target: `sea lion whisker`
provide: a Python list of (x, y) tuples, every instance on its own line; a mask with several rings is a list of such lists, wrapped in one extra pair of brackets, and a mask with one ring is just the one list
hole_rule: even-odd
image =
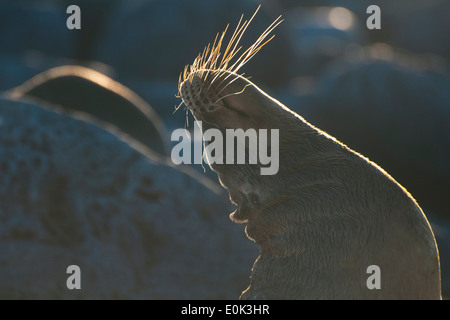
[[(227, 25), (225, 29), (222, 33), (222, 35), (219, 39), (219, 34), (221, 33), (217, 33), (214, 41), (210, 51), (208, 59), (205, 62), (202, 66), (202, 68), (206, 69), (210, 69), (210, 65), (211, 66), (215, 63), (215, 59), (217, 59), (218, 49), (217, 51), (218, 44), (222, 41), (226, 31), (227, 31), (229, 25)], [(219, 48), (220, 50), (220, 45)]]
[(203, 144), (202, 152), (201, 161), (201, 166), (203, 169), (205, 173), (206, 171), (206, 170), (203, 163), (204, 163), (204, 159), (206, 148)]
[[(247, 63), (258, 53), (261, 48), (275, 37), (275, 35), (274, 35), (256, 49), (248, 50), (248, 52), (246, 56), (242, 60), (236, 67), (234, 67), (241, 59), (240, 57), (237, 62), (229, 69), (231, 69), (230, 72), (234, 72), (235, 73)], [(242, 55), (245, 55), (245, 51), (244, 54)], [(249, 48), (250, 49), (253, 47)]]
[[(243, 17), (243, 15), (242, 15), (240, 20), (231, 39), (230, 40), (226, 50), (223, 57), (222, 62), (220, 65), (221, 69), (226, 70), (228, 70), (228, 64), (235, 55), (241, 50), (242, 46), (238, 48), (237, 47), (240, 42), (241, 39), (251, 20), (250, 18), (250, 21), (245, 21), (239, 29), (239, 25)], [(233, 44), (234, 42), (234, 47), (233, 47), (230, 52), (229, 49)], [(255, 15), (258, 10), (259, 10), (259, 6), (258, 8), (255, 12)], [(252, 18), (253, 19), (254, 15)]]
[[(247, 79), (251, 78), (249, 77), (244, 77), (244, 74), (246, 73), (239, 74), (239, 75), (235, 73), (228, 72), (228, 74), (217, 86), (217, 88), (220, 88), (222, 85), (229, 77), (234, 76), (239, 76), (243, 77)], [(233, 82), (237, 80), (237, 77), (235, 77), (235, 79), (228, 83), (225, 87), (221, 89), (217, 95), (220, 96), (220, 95), (225, 88)]]
[(222, 71), (225, 71), (221, 69), (219, 70), (217, 70), (216, 74), (211, 81), (208, 87), (207, 91), (208, 93), (213, 83), (222, 73)]
[(184, 130), (185, 128), (186, 132), (189, 125), (188, 118), (188, 114), (189, 112), (187, 107), (186, 110), (185, 117), (185, 121)]
[[(185, 67), (179, 78), (178, 87), (180, 88), (182, 83), (187, 80), (192, 83), (194, 75), (198, 75), (201, 80), (206, 80), (212, 72), (216, 73), (210, 82), (206, 91), (207, 93), (216, 80), (225, 72), (236, 73), (244, 65), (268, 42), (273, 39), (274, 35), (262, 44), (263, 40), (283, 21), (280, 16), (263, 32), (256, 42), (241, 54), (231, 66), (231, 62), (243, 48), (239, 44), (248, 27), (253, 20), (260, 9), (261, 5), (259, 5), (249, 20), (243, 21), (244, 14), (241, 16), (233, 33), (222, 55), (221, 51), (224, 39), (229, 27), (228, 23), (223, 33), (217, 33), (212, 46), (210, 43), (204, 48), (203, 52), (197, 56), (192, 64)], [(220, 85), (229, 77), (227, 75)]]
[(236, 48), (242, 37), (250, 24), (256, 15), (259, 10), (261, 6), (260, 4), (252, 16), (249, 20), (244, 22), (243, 26), (242, 27), (244, 28), (241, 28), (239, 38), (238, 38), (234, 47), (235, 48)]
[[(220, 65), (223, 66), (225, 60), (229, 55), (228, 53), (231, 48), (232, 45), (236, 38), (239, 33), (239, 27), (242, 21), (244, 15), (241, 15), (240, 19), (230, 40), (225, 51)], [(235, 48), (232, 48), (234, 49), (230, 52), (232, 52)], [(237, 43), (236, 43), (235, 47), (236, 47)]]
[[(235, 77), (235, 78), (226, 84), (217, 94), (219, 97), (223, 91), (230, 85), (239, 78), (237, 77)], [(221, 84), (222, 86), (222, 83), (232, 75), (234, 74), (231, 73), (226, 77), (225, 78), (219, 86), (219, 88)]]
[(204, 52), (203, 50), (202, 57), (200, 63), (200, 67), (203, 69), (206, 64), (209, 61), (205, 58), (207, 58), (209, 53), (210, 47), (210, 42), (206, 48), (205, 46)]
[[(272, 35), (268, 40), (263, 43), (262, 43), (267, 36), (281, 23), (283, 22), (280, 15), (261, 35), (250, 48), (247, 49), (238, 59), (235, 64), (231, 67), (229, 71), (234, 72), (236, 72), (244, 65), (263, 47), (275, 37), (275, 35)], [(235, 65), (240, 61), (241, 61), (236, 67), (235, 69), (232, 69), (234, 65)]]
[[(253, 19), (260, 8), (260, 4), (249, 21), (244, 21), (242, 25), (240, 25), (244, 16), (242, 14), (241, 17), (225, 51), (221, 62), (218, 67), (219, 71), (228, 71), (228, 63), (235, 57), (237, 53), (241, 50), (242, 46), (238, 48), (237, 47), (240, 41), (248, 26)], [(222, 72), (218, 72), (216, 76), (213, 79), (210, 84), (211, 85)], [(221, 45), (223, 38), (223, 36), (219, 44)], [(234, 43), (234, 47), (230, 50), (233, 45)], [(225, 35), (225, 32), (222, 34)]]
[(175, 107), (175, 109), (172, 114), (174, 114), (184, 103), (186, 105), (183, 100), (182, 100), (179, 105)]
[(236, 95), (242, 94), (247, 87), (251, 85), (252, 84), (247, 84), (241, 91), (234, 93), (226, 95), (220, 98), (215, 102), (213, 103), (215, 104), (228, 97)]
[(272, 35), (268, 40), (263, 43), (262, 43), (267, 36), (284, 20), (280, 20), (281, 16), (281, 14), (261, 35), (250, 48), (248, 48), (241, 57), (240, 56), (236, 63), (240, 61), (242, 61), (237, 65), (236, 69), (232, 69), (229, 71), (236, 72), (252, 58), (258, 51), (270, 41), (274, 38), (275, 35)]
[(215, 49), (211, 51), (211, 60), (209, 59), (207, 60), (210, 60), (209, 65), (206, 65), (203, 67), (214, 70), (221, 67), (219, 63), (219, 67), (216, 67), (218, 60), (220, 56), (221, 55), (220, 50), (222, 46), (223, 40), (228, 29), (228, 24), (227, 26), (223, 32), (217, 43), (214, 48)]

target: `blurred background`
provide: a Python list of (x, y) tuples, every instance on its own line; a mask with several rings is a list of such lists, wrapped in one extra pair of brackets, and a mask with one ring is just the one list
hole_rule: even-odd
[[(261, 2), (262, 7), (243, 39), (244, 46), (252, 43), (280, 13), (285, 21), (275, 30), (276, 37), (241, 70), (258, 86), (315, 125), (380, 165), (414, 196), (432, 224), (438, 243), (441, 259), (443, 294), (448, 297), (450, 286), (450, 231), (448, 201), (450, 190), (450, 83), (449, 75), (450, 43), (448, 39), (450, 2), (446, 0), (399, 0), (395, 1), (335, 0), (217, 0), (213, 1), (151, 0), (1, 0), (0, 5), (0, 90), (4, 93), (0, 105), (10, 106), (9, 94), (16, 92), (21, 100), (35, 105), (80, 110), (98, 120), (114, 124), (122, 134), (131, 136), (164, 158), (167, 154), (171, 130), (185, 126), (185, 109), (172, 113), (180, 102), (176, 95), (179, 74), (227, 24), (233, 29), (242, 14), (249, 18)], [(235, 298), (246, 287), (251, 265), (258, 251), (243, 235), (242, 229), (227, 222), (229, 209), (220, 192), (210, 185), (197, 194), (173, 190), (185, 185), (187, 177), (171, 172), (171, 179), (161, 178), (168, 186), (169, 202), (178, 204), (179, 217), (186, 213), (185, 207), (194, 203), (193, 211), (204, 213), (170, 222), (173, 236), (161, 241), (148, 240), (155, 246), (180, 256), (176, 263), (166, 254), (156, 254), (162, 263), (150, 272), (147, 265), (135, 260), (133, 267), (121, 266), (113, 276), (124, 289), (123, 283), (138, 282), (134, 274), (153, 279), (150, 285), (167, 288), (155, 295), (142, 287), (127, 287), (123, 296), (136, 298)], [(20, 211), (24, 218), (39, 206), (44, 213), (58, 193), (50, 193), (49, 202), (29, 207), (22, 205), (34, 195), (9, 187), (0, 190), (0, 217), (4, 223), (0, 256), (0, 266), (10, 277), (21, 277), (23, 286), (33, 286), (29, 269), (20, 269), (20, 257), (13, 263), (18, 272), (11, 275), (12, 262), (7, 252), (14, 252), (15, 241), (28, 241), (23, 254), (49, 243), (39, 235), (24, 237), (21, 224), (10, 217)], [(0, 152), (0, 183), (14, 182), (27, 189), (31, 183), (20, 175), (20, 166), (7, 154), (24, 141), (7, 139), (8, 116), (23, 107), (10, 128), (25, 129), (38, 123), (31, 116), (42, 119), (17, 101), (15, 106), (0, 114)], [(67, 65), (78, 65), (102, 73), (106, 79), (96, 75), (79, 82), (74, 75), (46, 87), (41, 84), (22, 85), (35, 76), (52, 68)], [(0, 277), (0, 296), (9, 297), (5, 292), (17, 292), (16, 296), (68, 297), (63, 289), (48, 289), (52, 294), (22, 291), (5, 277)], [(53, 188), (59, 192), (64, 184), (74, 187), (68, 198), (83, 189), (83, 180), (78, 188), (71, 184), (71, 168), (56, 166), (60, 172)], [(74, 4), (81, 8), (81, 30), (70, 30), (66, 27), (67, 7)], [(150, 109), (157, 138), (149, 141), (142, 113), (134, 112), (129, 105)], [(368, 5), (378, 5), (381, 9), (381, 29), (369, 30), (366, 25)], [(223, 248), (224, 238), (215, 239), (214, 233), (201, 235), (198, 230), (210, 227), (211, 219), (215, 219), (225, 238), (239, 239), (229, 247)], [(147, 193), (141, 209), (159, 213), (164, 203)], [(198, 238), (194, 249), (186, 247), (188, 240), (180, 237), (189, 223), (195, 223), (190, 235)], [(54, 148), (65, 143), (52, 128), (51, 120), (41, 121), (56, 138)], [(112, 155), (105, 160), (112, 169), (105, 174), (114, 174), (125, 164), (115, 163)], [(236, 263), (227, 264), (216, 255), (236, 255), (237, 250), (243, 251), (233, 258)], [(120, 265), (127, 255), (128, 248), (112, 254)], [(74, 157), (92, 167), (88, 154), (76, 153)], [(164, 169), (149, 171), (149, 179), (168, 174)], [(85, 258), (92, 262), (104, 255), (105, 247), (99, 247), (98, 254)], [(108, 196), (124, 197), (123, 183)], [(164, 233), (156, 227), (158, 218), (148, 216), (155, 233)], [(221, 290), (211, 293), (222, 277), (227, 281)], [(100, 298), (122, 296), (105, 289)], [(99, 238), (88, 229), (83, 229), (87, 240)], [(54, 243), (44, 250), (53, 260), (55, 247)], [(129, 220), (129, 208), (114, 208)], [(123, 268), (132, 268), (134, 276), (123, 277)], [(193, 173), (188, 175), (194, 185), (203, 185)], [(82, 104), (80, 96), (94, 87), (93, 91)], [(15, 180), (9, 179), (12, 168), (19, 172)], [(107, 239), (111, 243), (123, 241), (116, 235)], [(29, 171), (32, 180), (42, 166)], [(149, 252), (145, 245), (135, 259)], [(115, 103), (118, 107), (116, 114), (107, 107)], [(66, 210), (67, 204), (60, 203), (57, 212)], [(129, 232), (141, 223), (132, 221)], [(201, 278), (215, 267), (208, 280)], [(199, 275), (192, 275), (191, 270), (200, 267)], [(98, 282), (99, 275), (92, 275), (91, 282)], [(12, 225), (22, 231), (11, 234)], [(83, 208), (84, 202), (78, 198), (76, 203)], [(85, 240), (82, 252), (90, 247)], [(101, 133), (91, 132), (85, 139)], [(38, 179), (34, 183), (38, 186), (44, 182)], [(155, 201), (162, 205), (155, 210)], [(206, 203), (205, 192), (211, 197)], [(205, 241), (212, 247), (203, 248)], [(110, 210), (98, 207), (96, 211)]]

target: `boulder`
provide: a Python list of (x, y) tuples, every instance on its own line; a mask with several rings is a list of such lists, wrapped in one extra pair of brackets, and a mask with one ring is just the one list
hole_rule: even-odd
[[(246, 238), (242, 226), (233, 224), (227, 216), (231, 209), (218, 194), (193, 177), (156, 159), (150, 159), (130, 146), (124, 137), (116, 136), (100, 127), (94, 120), (59, 113), (47, 106), (0, 98), (0, 222), (0, 297), (4, 299), (31, 298), (50, 299), (234, 299), (247, 287), (250, 268), (258, 253), (257, 246)], [(67, 268), (72, 265), (80, 266), (81, 273), (81, 290), (69, 290), (66, 284), (68, 277)]]
[(24, 98), (37, 99), (61, 108), (62, 110), (83, 112), (119, 129), (161, 155), (169, 155), (169, 134), (162, 120), (150, 105), (130, 89), (107, 76), (90, 68), (73, 65), (67, 65), (49, 69), (37, 75), (9, 92), (13, 98)]

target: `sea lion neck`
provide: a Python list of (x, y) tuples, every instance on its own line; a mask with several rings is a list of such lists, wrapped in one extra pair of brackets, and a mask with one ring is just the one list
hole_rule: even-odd
[[(318, 238), (322, 237), (321, 233), (325, 228), (329, 232), (340, 226), (336, 221), (345, 220), (352, 221), (357, 215), (353, 213), (334, 210), (325, 211), (321, 210), (321, 205), (331, 203), (336, 196), (342, 191), (343, 187), (339, 182), (322, 178), (313, 183), (302, 183), (300, 177), (298, 184), (276, 194), (272, 191), (273, 197), (262, 206), (259, 211), (247, 220), (246, 233), (249, 238), (256, 242), (262, 254), (280, 257), (285, 257), (301, 253), (305, 250), (314, 248), (320, 252), (320, 245), (316, 244)], [(283, 178), (287, 184), (292, 184), (295, 178), (289, 179)], [(311, 197), (316, 197), (315, 209), (311, 204)], [(313, 227), (318, 225), (327, 226), (323, 228)], [(308, 202), (309, 208), (305, 208)]]

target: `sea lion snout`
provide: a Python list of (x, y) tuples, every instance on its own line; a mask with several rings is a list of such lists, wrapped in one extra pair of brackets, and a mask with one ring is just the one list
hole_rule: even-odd
[(267, 120), (265, 103), (260, 102), (266, 98), (254, 84), (239, 75), (224, 71), (212, 71), (205, 76), (199, 72), (183, 82), (180, 87), (180, 91), (182, 99), (194, 116), (197, 121), (202, 121), (207, 124), (206, 129), (210, 127), (235, 129), (240, 128), (245, 130), (250, 129), (268, 128), (269, 124)]
[(189, 109), (197, 120), (201, 120), (206, 113), (212, 112), (216, 110), (220, 102), (218, 96), (213, 89), (209, 88), (209, 91), (204, 80), (203, 81), (199, 75), (195, 75), (190, 79), (188, 79), (181, 84), (181, 96), (184, 102)]

